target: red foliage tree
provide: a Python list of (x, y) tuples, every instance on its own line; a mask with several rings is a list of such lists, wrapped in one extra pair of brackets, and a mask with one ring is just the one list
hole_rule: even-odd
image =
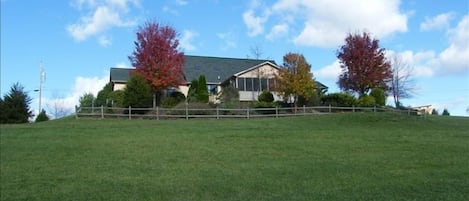
[(349, 34), (345, 40), (345, 44), (338, 50), (337, 55), (341, 63), (342, 72), (339, 77), (338, 84), (341, 89), (347, 91), (355, 92), (362, 96), (367, 94), (371, 89), (376, 87), (388, 90), (387, 84), (392, 78), (392, 69), (390, 64), (385, 57), (385, 49), (379, 47), (379, 41), (376, 39), (371, 39), (368, 33), (364, 32), (362, 35), (358, 34)]
[(167, 89), (169, 87), (176, 87), (184, 82), (183, 70), (184, 54), (178, 50), (179, 40), (178, 41), (176, 32), (171, 26), (162, 26), (155, 22), (148, 22), (143, 26), (139, 27), (137, 34), (137, 41), (134, 42), (135, 46), (135, 49), (129, 59), (131, 63), (136, 69), (137, 73), (141, 74), (150, 84), (155, 92)]

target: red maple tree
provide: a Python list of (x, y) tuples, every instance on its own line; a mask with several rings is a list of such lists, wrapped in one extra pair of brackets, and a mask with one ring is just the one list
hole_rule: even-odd
[(362, 96), (367, 94), (371, 89), (376, 87), (386, 90), (388, 89), (387, 83), (392, 79), (392, 69), (390, 64), (385, 57), (385, 49), (379, 47), (379, 41), (376, 39), (371, 39), (368, 33), (364, 32), (363, 34), (349, 34), (345, 40), (346, 43), (338, 50), (337, 55), (340, 61), (342, 72), (337, 83), (342, 90), (355, 92)]
[(129, 59), (132, 65), (136, 68), (136, 72), (142, 75), (150, 84), (155, 92), (158, 92), (166, 89), (170, 87), (176, 87), (184, 82), (183, 68), (184, 54), (178, 50), (179, 40), (178, 41), (176, 32), (171, 26), (162, 26), (155, 22), (148, 22), (143, 26), (139, 27), (137, 34), (137, 41), (134, 42), (135, 46), (135, 49)]

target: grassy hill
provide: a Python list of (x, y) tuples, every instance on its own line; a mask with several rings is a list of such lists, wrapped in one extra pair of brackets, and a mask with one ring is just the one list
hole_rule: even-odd
[(443, 117), (429, 117), (425, 119), (418, 117), (384, 113), (340, 114), (271, 119), (176, 120), (172, 121), (71, 119), (59, 120), (36, 124), (1, 126), (1, 174), (1, 200), (313, 200), (469, 200), (469, 118)]

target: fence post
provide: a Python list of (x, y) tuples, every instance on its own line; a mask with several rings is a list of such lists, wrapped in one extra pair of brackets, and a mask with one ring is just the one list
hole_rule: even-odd
[(279, 114), (278, 110), (278, 106), (276, 106), (276, 117), (277, 119), (279, 115), (278, 112)]
[(128, 111), (129, 116), (129, 120), (131, 120), (131, 114), (132, 110), (131, 112), (131, 106), (129, 106)]
[(304, 104), (303, 106), (303, 114), (305, 117), (306, 113), (306, 108)]
[(250, 119), (250, 111), (248, 110), (250, 110), (248, 106), (247, 111), (247, 119)]
[(159, 108), (157, 105), (156, 110), (156, 117), (158, 121), (159, 119)]
[(104, 108), (102, 104), (101, 107), (101, 119), (104, 119)]
[(187, 106), (185, 107), (186, 113), (186, 120), (190, 119), (189, 118), (188, 114), (189, 116), (188, 109), (188, 104), (187, 101), (185, 105)]
[(217, 105), (216, 110), (216, 118), (219, 119), (219, 108)]
[(410, 116), (410, 108), (408, 108), (408, 116)]
[(374, 105), (374, 113), (376, 113), (376, 105)]
[(329, 113), (332, 113), (331, 108), (331, 104), (329, 104)]
[(352, 112), (355, 113), (355, 108), (353, 104), (352, 107)]

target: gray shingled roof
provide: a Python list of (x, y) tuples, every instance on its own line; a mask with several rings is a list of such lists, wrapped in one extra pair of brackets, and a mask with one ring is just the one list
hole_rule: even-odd
[[(199, 75), (205, 75), (206, 79), (208, 83), (217, 83), (222, 82), (230, 78), (234, 74), (248, 69), (262, 63), (267, 62), (275, 63), (274, 61), (270, 60), (245, 59), (233, 58), (210, 57), (202, 56), (193, 56), (185, 55), (183, 68), (184, 70), (185, 80), (189, 82), (194, 79), (198, 79)], [(130, 71), (134, 69), (112, 68), (111, 67), (110, 78), (112, 82), (125, 82), (129, 80)]]
[(201, 75), (205, 75), (207, 82), (218, 83), (224, 81), (228, 79), (233, 75), (239, 72), (243, 71), (260, 64), (268, 61), (274, 64), (276, 62), (269, 60), (246, 59), (230, 58), (213, 57), (195, 56), (185, 56), (184, 67), (184, 72), (186, 81), (190, 82), (191, 80), (196, 79)]
[(135, 69), (122, 68), (111, 68), (110, 71), (110, 81), (113, 82), (127, 82), (130, 78), (130, 72)]

